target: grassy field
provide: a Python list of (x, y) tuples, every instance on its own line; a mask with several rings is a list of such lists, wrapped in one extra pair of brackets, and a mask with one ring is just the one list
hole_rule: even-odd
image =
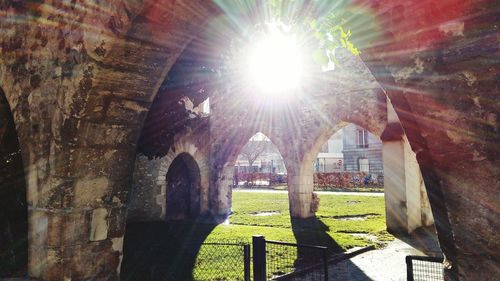
[[(363, 186), (357, 187), (341, 188), (333, 187), (325, 186), (327, 187), (321, 186), (315, 186), (313, 191), (323, 191), (346, 192), (384, 192), (384, 190), (383, 186), (379, 187), (365, 187)], [(288, 186), (285, 184), (275, 184), (277, 185), (267, 186), (256, 186), (244, 187), (246, 186), (239, 187), (235, 190), (255, 189), (276, 190), (287, 190)]]
[[(320, 207), (315, 218), (304, 220), (290, 220), (287, 193), (262, 193), (234, 191), (232, 213), (227, 222), (216, 225), (205, 222), (151, 223), (133, 225), (128, 227), (124, 250), (123, 272), (124, 280), (207, 280), (240, 280), (242, 270), (241, 247), (216, 247), (202, 243), (215, 243), (223, 241), (250, 242), (252, 235), (264, 235), (266, 239), (297, 243), (327, 246), (333, 252), (341, 252), (350, 248), (373, 245), (379, 246), (382, 241), (392, 239), (385, 230), (384, 198), (375, 196), (361, 196), (320, 194)], [(283, 264), (283, 268), (293, 268), (293, 264)], [(268, 258), (278, 259), (279, 254)], [(271, 214), (263, 217), (263, 211)], [(224, 269), (213, 269), (218, 266)]]
[[(235, 191), (233, 195), (233, 212), (229, 219), (229, 225), (218, 225), (207, 238), (207, 241), (215, 241), (219, 239), (234, 239), (249, 240), (254, 233), (264, 235), (267, 239), (291, 242), (298, 242), (292, 227), (301, 229), (325, 233), (338, 243), (344, 250), (358, 246), (374, 245), (376, 242), (356, 234), (363, 233), (376, 235), (381, 241), (386, 239), (384, 197), (366, 196), (334, 195), (320, 194), (320, 206), (316, 215), (318, 224), (305, 222), (293, 227), (289, 214), (287, 194), (279, 193), (260, 193)], [(276, 212), (276, 214), (265, 216), (258, 216), (254, 215), (263, 212)], [(349, 216), (361, 216), (357, 218), (349, 218)]]

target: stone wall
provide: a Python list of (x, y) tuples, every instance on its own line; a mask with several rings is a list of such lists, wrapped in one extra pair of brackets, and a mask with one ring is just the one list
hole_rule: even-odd
[(497, 23), (498, 1), (478, 0), (474, 1), (373, 1), (368, 13), (378, 15), (381, 35), (372, 41), (369, 48), (362, 50), (363, 59), (379, 82), (383, 84), (400, 120), (420, 166), (432, 209), (441, 246), (451, 266), (446, 273), (448, 279), (475, 280), (495, 280), (500, 276), (500, 270), (497, 265), (500, 258), (500, 221), (498, 220), (500, 197), (491, 195), (498, 193), (498, 176), (500, 172), (498, 163), (499, 123), (498, 113), (500, 109), (498, 103), (499, 91), (497, 59), (499, 27)]
[(200, 189), (199, 190), (199, 214), (207, 214), (209, 211), (209, 180), (210, 176), (209, 163), (207, 148), (203, 143), (208, 137), (205, 130), (194, 131), (188, 130), (179, 134), (174, 137), (175, 141), (164, 157), (150, 159), (143, 155), (138, 154), (135, 165), (132, 187), (129, 197), (128, 212), (128, 221), (161, 221), (167, 218), (166, 210), (167, 196), (167, 174), (172, 163), (178, 156), (185, 153), (194, 159), (199, 170)]
[(137, 155), (136, 158), (132, 187), (129, 196), (129, 202), (127, 207), (128, 211), (127, 221), (149, 221), (160, 220), (164, 218), (165, 210), (165, 203), (163, 202), (166, 195), (166, 190), (161, 188), (166, 178), (159, 178), (160, 167), (165, 160), (161, 158), (155, 159), (150, 159), (143, 155)]
[(118, 280), (126, 216), (125, 205), (134, 165), (137, 142), (145, 116), (159, 85), (183, 48), (198, 32), (213, 10), (211, 4), (200, 5), (197, 0), (185, 4), (168, 1), (106, 1), (99, 4), (52, 1), (25, 2), (5, 1), (0, 4), (2, 16), (0, 23), (0, 84), (8, 100), (17, 130), (26, 176), (29, 225), (29, 254), (28, 273), (30, 277), (45, 280)]

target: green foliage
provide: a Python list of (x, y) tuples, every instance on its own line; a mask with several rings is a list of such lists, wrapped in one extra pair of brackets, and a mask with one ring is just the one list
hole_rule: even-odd
[(326, 51), (326, 53), (330, 52), (340, 47), (348, 50), (354, 55), (359, 55), (361, 52), (354, 45), (351, 40), (352, 34), (350, 29), (345, 26), (346, 20), (343, 18), (338, 18), (335, 14), (335, 12), (333, 12), (319, 22), (315, 19), (311, 19), (309, 23), (310, 27), (314, 32), (313, 33), (315, 37), (319, 42), (319, 47)]
[[(347, 19), (343, 16), (351, 16), (346, 11), (348, 8), (346, 1), (340, 1), (340, 4), (327, 3), (332, 1), (269, 0), (268, 7), (273, 21), (288, 25), (294, 30), (299, 30), (305, 33), (311, 34), (316, 41), (316, 47), (311, 55), (315, 62), (323, 66), (333, 63), (338, 64), (334, 56), (336, 48), (344, 48), (354, 55), (358, 55), (361, 53), (352, 40), (352, 33), (347, 24)], [(302, 12), (305, 10), (310, 12)]]
[[(362, 34), (358, 29), (369, 25), (366, 20), (372, 20), (363, 13), (356, 14), (356, 10), (349, 0), (332, 1), (328, 0), (267, 0), (263, 1), (237, 0), (228, 1), (222, 0), (216, 0), (217, 5), (221, 8), (238, 31), (244, 38), (232, 38), (234, 47), (238, 49), (237, 45), (243, 45), (259, 34), (266, 31), (267, 24), (272, 23), (288, 31), (292, 31), (303, 37), (308, 44), (312, 44), (311, 55), (314, 61), (322, 66), (326, 66), (330, 63), (338, 64), (335, 58), (335, 50), (341, 48), (347, 50), (356, 56), (361, 53), (357, 44), (354, 39), (357, 33)], [(221, 29), (220, 24), (216, 28)], [(356, 32), (351, 31), (356, 28)], [(242, 42), (236, 43), (237, 42), (242, 39)]]

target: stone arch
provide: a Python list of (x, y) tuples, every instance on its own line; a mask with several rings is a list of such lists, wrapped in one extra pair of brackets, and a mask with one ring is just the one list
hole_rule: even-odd
[(337, 131), (347, 125), (349, 122), (339, 121), (335, 123), (324, 124), (324, 129), (318, 132), (318, 135), (308, 138), (309, 142), (304, 146), (302, 146), (303, 151), (300, 159), (286, 159), (288, 175), (288, 181), (290, 208), (290, 213), (292, 217), (299, 218), (305, 218), (313, 216), (314, 212), (312, 210), (313, 177), (314, 171), (313, 167), (316, 157), (324, 143)]
[(196, 214), (206, 214), (208, 211), (208, 198), (210, 170), (208, 159), (203, 152), (200, 151), (195, 144), (187, 140), (183, 141), (179, 140), (173, 144), (160, 166), (157, 181), (158, 186), (160, 186), (160, 193), (157, 197), (157, 202), (161, 203), (162, 209), (161, 214), (161, 218), (164, 219), (168, 218), (167, 209), (167, 177), (170, 169), (177, 160), (182, 161), (189, 170), (189, 176), (198, 193), (192, 202), (197, 202), (198, 206), (195, 206)]
[[(217, 145), (223, 147), (222, 151), (211, 151), (211, 161), (213, 177), (211, 179), (211, 197), (210, 208), (213, 214), (217, 216), (224, 216), (229, 215), (231, 211), (232, 193), (234, 170), (234, 165), (239, 154), (239, 152), (251, 136), (255, 135), (259, 131), (249, 130), (239, 130), (230, 133), (233, 138), (221, 139), (214, 139), (213, 142)], [(224, 163), (221, 166), (220, 163)]]
[(362, 128), (366, 130), (372, 134), (380, 138), (381, 132), (376, 128), (371, 127), (366, 125), (368, 123), (355, 122), (345, 119), (332, 126), (328, 126), (314, 141), (311, 147), (304, 155), (304, 161), (314, 161), (322, 146), (331, 136), (341, 129), (345, 127), (350, 124), (353, 124)]
[(12, 113), (6, 96), (0, 87), (0, 265), (0, 277), (20, 277), (26, 274), (28, 253), (28, 223), (27, 188), (25, 178), (23, 161), (17, 132), (13, 114)]
[[(367, 126), (371, 120), (363, 122), (351, 122), (362, 117), (352, 116), (355, 118), (338, 122), (335, 126), (328, 126), (314, 141), (309, 150), (305, 152), (299, 167), (292, 171), (296, 171), (297, 175), (292, 175), (291, 180), (296, 183), (290, 185), (291, 190), (290, 197), (291, 204), (295, 205), (293, 215), (299, 215), (303, 216), (307, 214), (310, 199), (313, 188), (312, 177), (312, 165), (322, 145), (337, 131), (350, 123), (356, 125), (381, 138), (382, 144), (382, 153), (384, 176), (384, 180), (387, 222), (387, 229), (393, 233), (409, 233), (419, 227), (432, 225), (434, 221), (429, 204), (429, 200), (423, 180), (420, 167), (415, 154), (411, 149), (407, 138), (402, 129), (393, 128), (399, 126), (397, 119), (388, 126), (387, 122), (385, 132), (380, 132), (380, 126)], [(394, 140), (387, 139), (388, 131), (393, 135), (398, 134)]]
[[(314, 215), (311, 209), (313, 186), (313, 164), (319, 151), (324, 143), (337, 131), (350, 123), (360, 126), (376, 136), (380, 136), (387, 123), (387, 100), (379, 85), (370, 83), (369, 90), (365, 91), (360, 91), (356, 89), (356, 85), (344, 85), (347, 89), (343, 89), (339, 94), (333, 91), (332, 95), (325, 97), (325, 99), (330, 99), (337, 96), (336, 101), (319, 109), (321, 113), (317, 118), (319, 124), (315, 130), (311, 130), (305, 139), (303, 138), (301, 143), (296, 144), (301, 153), (295, 156), (291, 155), (290, 159), (286, 159), (288, 174), (288, 178), (290, 209), (291, 216), (301, 218), (309, 217)], [(339, 74), (334, 72), (330, 74), (329, 80)], [(352, 93), (344, 92), (350, 87), (352, 87)]]
[[(241, 148), (238, 153), (238, 160), (244, 160), (244, 165), (248, 164), (249, 168), (245, 169), (245, 173), (252, 173), (255, 171), (250, 167), (259, 160), (262, 162), (263, 159), (262, 156), (267, 156), (266, 160), (270, 160), (277, 165), (282, 165), (286, 168), (284, 164), (284, 160), (282, 158), (283, 163), (273, 161), (278, 159), (273, 157), (278, 154), (282, 159), (281, 151), (274, 141), (261, 131), (259, 131), (251, 137), (249, 139)], [(254, 139), (258, 136), (260, 136), (264, 139)], [(232, 167), (236, 167), (236, 163), (232, 163)], [(273, 166), (273, 170), (278, 167), (279, 166)], [(270, 169), (272, 167), (266, 167)]]
[(165, 185), (166, 200), (165, 215), (167, 220), (175, 220), (191, 218), (199, 215), (200, 207), (200, 172), (198, 166), (192, 157), (186, 153), (181, 153), (173, 160), (168, 169)]
[[(311, 148), (311, 150), (305, 153), (304, 162), (305, 168), (309, 167), (308, 163), (314, 162), (323, 144), (327, 142), (332, 136), (340, 130), (346, 127), (350, 124), (357, 126), (367, 131), (375, 137), (380, 138), (381, 133), (378, 126), (374, 127), (366, 126), (371, 122), (369, 121), (363, 123), (359, 122), (352, 122), (346, 119), (339, 122), (334, 126), (329, 126), (328, 129), (323, 132), (319, 137), (315, 139), (314, 144)], [(357, 156), (356, 161), (357, 165), (359, 165), (358, 160), (366, 157), (364, 156)]]
[(228, 142), (229, 137), (225, 139), (226, 142), (222, 145), (226, 146), (223, 153), (215, 153), (212, 150), (212, 159), (216, 159), (222, 163), (221, 167), (216, 165), (215, 161), (212, 161), (214, 176), (211, 182), (211, 191), (212, 195), (211, 208), (212, 213), (218, 216), (225, 216), (229, 214), (231, 209), (234, 168), (237, 158), (241, 150), (251, 137), (260, 132), (266, 136), (276, 147), (282, 156), (286, 166), (285, 158), (283, 156), (283, 147), (279, 138), (275, 138), (270, 129), (264, 126), (257, 128), (252, 128), (248, 130), (244, 129), (240, 129), (230, 134), (236, 136)]

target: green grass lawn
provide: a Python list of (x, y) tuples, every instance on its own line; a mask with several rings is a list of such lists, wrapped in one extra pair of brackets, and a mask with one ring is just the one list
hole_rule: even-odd
[[(288, 195), (281, 193), (263, 193), (234, 191), (232, 211), (228, 225), (221, 224), (215, 227), (205, 241), (210, 242), (234, 239), (244, 241), (250, 241), (252, 235), (264, 235), (266, 239), (303, 244), (309, 244), (327, 246), (334, 252), (344, 251), (354, 247), (359, 247), (372, 245), (379, 246), (382, 241), (391, 239), (390, 235), (386, 232), (384, 198), (373, 196), (362, 196), (319, 194), (320, 206), (315, 219), (294, 221), (290, 219), (289, 210)], [(281, 264), (275, 271), (284, 272), (290, 271), (294, 264)], [(267, 258), (269, 263), (280, 259), (281, 251)], [(272, 212), (277, 213), (269, 216), (256, 216), (255, 213)], [(195, 275), (200, 277), (205, 274), (204, 269), (194, 270)], [(364, 217), (356, 219), (345, 219), (352, 216), (359, 216)], [(371, 234), (372, 239), (367, 238), (370, 236), (359, 235), (360, 233)], [(202, 252), (197, 258), (202, 260), (204, 256)], [(291, 253), (296, 258), (297, 252)], [(228, 262), (223, 260), (223, 264)]]
[[(378, 244), (374, 241), (358, 236), (353, 236), (352, 233), (363, 233), (372, 234), (384, 241), (387, 235), (385, 221), (384, 197), (319, 194), (320, 206), (316, 215), (318, 223), (311, 225), (300, 225), (296, 228), (325, 234), (335, 241), (344, 250), (358, 246), (365, 246)], [(281, 193), (262, 193), (234, 191), (232, 213), (229, 219), (230, 225), (218, 225), (207, 238), (207, 241), (216, 241), (222, 239), (237, 239), (250, 241), (252, 235), (258, 234), (263, 235), (268, 239), (290, 242), (298, 242), (293, 230), (288, 207), (288, 195)], [(369, 215), (364, 220), (348, 220), (339, 218), (355, 215)], [(254, 216), (260, 212), (278, 212), (278, 214), (267, 216)], [(320, 244), (324, 241), (318, 241), (314, 244)]]
[[(233, 191), (232, 213), (229, 219), (229, 224), (213, 224), (201, 221), (188, 221), (172, 223), (144, 223), (128, 225), (125, 241), (122, 280), (192, 280), (242, 280), (243, 273), (242, 247), (236, 246), (225, 247), (201, 244), (228, 241), (251, 242), (252, 235), (264, 235), (266, 239), (296, 243), (328, 246), (331, 252), (341, 252), (353, 247), (380, 245), (381, 241), (388, 240), (392, 238), (385, 230), (384, 197), (320, 194), (320, 207), (315, 218), (304, 220), (290, 220), (287, 193), (262, 193)], [(278, 272), (290, 271), (295, 266), (293, 262), (281, 263)], [(278, 252), (268, 253), (268, 262), (280, 260), (279, 256), (284, 253)], [(277, 212), (269, 216), (254, 216), (262, 212)], [(287, 254), (295, 258), (300, 253), (288, 250)], [(362, 218), (345, 220), (349, 216), (367, 216)], [(372, 239), (359, 233), (369, 234)]]

